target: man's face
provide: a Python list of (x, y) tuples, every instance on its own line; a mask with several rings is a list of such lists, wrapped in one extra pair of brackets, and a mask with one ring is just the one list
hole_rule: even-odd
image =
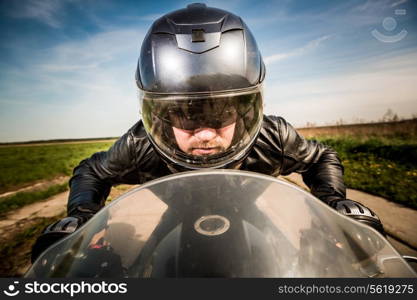
[(179, 129), (173, 126), (173, 130), (178, 147), (184, 152), (196, 156), (206, 156), (224, 152), (231, 144), (233, 137), (236, 123), (233, 123), (228, 126), (216, 129), (214, 128), (200, 128), (192, 130)]

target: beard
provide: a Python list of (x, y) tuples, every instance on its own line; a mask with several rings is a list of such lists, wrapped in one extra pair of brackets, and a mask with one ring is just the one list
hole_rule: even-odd
[(208, 156), (216, 154), (223, 152), (227, 150), (227, 148), (221, 141), (215, 140), (214, 141), (204, 142), (198, 142), (191, 144), (189, 148), (188, 149), (187, 153), (190, 154), (197, 156)]

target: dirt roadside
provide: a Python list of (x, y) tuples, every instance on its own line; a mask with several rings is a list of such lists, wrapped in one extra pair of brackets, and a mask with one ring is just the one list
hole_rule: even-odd
[[(361, 191), (351, 189), (347, 189), (347, 198), (360, 202), (373, 210), (379, 217), (384, 226), (385, 230), (389, 236), (388, 239), (395, 248), (403, 255), (410, 255), (417, 256), (417, 231), (415, 230), (417, 227), (417, 211), (415, 210), (387, 200), (387, 199), (369, 194)], [(290, 175), (282, 178), (303, 188), (308, 191), (308, 187), (303, 183), (301, 175), (294, 173)]]
[[(30, 265), (30, 255), (32, 245), (42, 229), (48, 224), (53, 222), (58, 219), (66, 215), (66, 207), (69, 191), (55, 195), (43, 201), (37, 202), (23, 207), (7, 213), (0, 218), (0, 247), (3, 253), (0, 253), (1, 258), (6, 260), (0, 267), (0, 277), (19, 277), (26, 273)], [(122, 185), (112, 189), (109, 198), (113, 199), (130, 189), (137, 186)], [(28, 231), (32, 233), (27, 240), (26, 236), (22, 238), (21, 234)], [(34, 235), (33, 229), (37, 230)]]
[(23, 275), (27, 270), (30, 265), (31, 248), (37, 235), (39, 235), (41, 230), (50, 222), (52, 222), (60, 216), (64, 216), (65, 212), (66, 201), (68, 196), (68, 191), (51, 197), (44, 201), (31, 204), (5, 214), (0, 220), (0, 256), (3, 261), (0, 267), (0, 277), (18, 277)]
[(10, 191), (10, 190), (1, 194), (0, 195), (0, 199), (3, 198), (15, 195), (16, 194), (22, 192), (32, 192), (42, 190), (44, 190), (51, 186), (56, 185), (62, 184), (68, 181), (70, 177), (68, 176), (60, 176), (50, 180), (40, 180), (30, 185), (26, 185), (20, 188), (16, 187), (16, 188)]

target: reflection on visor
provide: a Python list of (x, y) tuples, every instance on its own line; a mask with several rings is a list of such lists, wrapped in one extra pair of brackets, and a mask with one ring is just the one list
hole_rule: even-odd
[[(165, 158), (187, 168), (198, 168), (219, 167), (229, 162), (240, 159), (246, 152), (254, 141), (260, 129), (262, 122), (262, 91), (259, 86), (252, 89), (236, 91), (228, 91), (223, 93), (185, 94), (165, 95), (167, 94), (144, 93), (141, 98), (142, 116), (143, 123), (150, 140)], [(229, 128), (233, 127), (233, 131), (221, 132), (227, 135), (227, 139), (217, 131), (215, 138), (203, 145), (196, 145), (198, 138), (193, 140), (191, 135), (179, 145), (175, 130), (192, 131), (187, 133), (188, 134), (199, 129), (213, 129), (217, 130)], [(221, 151), (195, 154), (191, 148), (214, 148), (220, 144), (225, 147)]]
[(232, 97), (214, 100), (214, 99), (181, 100), (171, 101), (163, 101), (153, 100), (156, 102), (161, 102), (156, 105), (159, 109), (153, 111), (153, 115), (159, 119), (169, 124), (173, 127), (185, 130), (194, 130), (200, 128), (213, 128), (217, 129), (226, 127), (236, 122), (238, 118), (244, 117), (253, 106), (253, 102), (256, 98), (256, 95), (243, 95), (236, 97)]
[(168, 114), (170, 122), (172, 126), (180, 129), (189, 130), (193, 130), (205, 127), (219, 129), (217, 128), (222, 128), (232, 124), (236, 122), (238, 113), (234, 107), (223, 108), (219, 110), (195, 111), (192, 106), (184, 108), (180, 107), (176, 107), (170, 108)]

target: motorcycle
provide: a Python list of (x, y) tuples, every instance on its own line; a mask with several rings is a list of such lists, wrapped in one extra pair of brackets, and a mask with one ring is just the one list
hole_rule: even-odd
[(417, 277), (416, 273), (381, 234), (375, 230), (337, 212), (310, 194), (291, 184), (273, 177), (250, 172), (231, 170), (211, 170), (179, 173), (151, 181), (126, 193), (106, 206), (78, 230), (49, 248), (36, 260), (25, 276), (29, 278), (60, 277), (110, 277), (117, 278), (138, 277), (142, 278), (153, 277), (316, 277)]

